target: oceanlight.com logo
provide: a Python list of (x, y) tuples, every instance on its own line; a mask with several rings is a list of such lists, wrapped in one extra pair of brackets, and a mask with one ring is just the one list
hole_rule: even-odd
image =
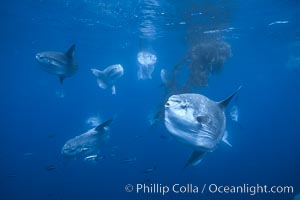
[(258, 184), (254, 185), (245, 184), (239, 185), (230, 185), (232, 186), (227, 185), (207, 184), (202, 185), (186, 184), (185, 185), (176, 183), (172, 185), (165, 185), (157, 183), (152, 184), (135, 184), (137, 185), (128, 184), (124, 187), (126, 192), (133, 192), (137, 194), (152, 194), (165, 195), (170, 193), (179, 194), (202, 194), (206, 193), (217, 194), (247, 194), (252, 196), (259, 194), (294, 194), (294, 186), (274, 186), (262, 185)]
[(238, 186), (226, 186), (222, 185), (210, 184), (208, 187), (208, 191), (211, 193), (216, 193), (235, 194), (248, 194), (252, 196), (258, 194), (290, 194), (294, 193), (294, 187), (292, 186), (272, 186), (270, 187), (266, 185), (262, 185), (258, 184), (254, 185), (245, 184)]

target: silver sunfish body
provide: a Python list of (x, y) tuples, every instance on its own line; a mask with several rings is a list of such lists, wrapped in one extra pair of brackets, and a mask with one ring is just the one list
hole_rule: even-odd
[(66, 77), (70, 77), (74, 75), (78, 69), (78, 67), (77, 63), (74, 58), (75, 45), (73, 45), (68, 49), (67, 53), (50, 51), (37, 53), (35, 57), (37, 60), (41, 65), (43, 69), (49, 73), (53, 74), (58, 76), (60, 80), (61, 85)]
[(116, 90), (115, 85), (116, 81), (123, 76), (124, 72), (124, 71), (123, 67), (119, 64), (115, 64), (117, 65), (112, 65), (101, 71), (97, 69), (91, 69), (92, 73), (97, 77), (97, 81), (100, 88), (104, 89), (111, 88), (112, 92), (112, 94), (116, 94)]
[(69, 157), (74, 157), (82, 155), (85, 155), (93, 153), (97, 153), (99, 147), (109, 139), (109, 131), (107, 130), (107, 126), (111, 125), (112, 120), (108, 120), (96, 127), (91, 129), (86, 132), (67, 141), (63, 147), (61, 152), (64, 156)]
[(199, 94), (184, 94), (174, 95), (169, 98), (165, 105), (165, 124), (167, 129), (176, 140), (192, 148), (194, 151), (192, 155), (185, 166), (186, 167), (190, 165), (197, 165), (202, 159), (205, 154), (214, 150), (219, 142), (222, 140), (229, 145), (230, 145), (227, 139), (225, 109), (226, 106), (238, 91), (241, 87), (233, 93), (233, 94), (223, 101), (219, 102), (215, 102), (204, 96)]

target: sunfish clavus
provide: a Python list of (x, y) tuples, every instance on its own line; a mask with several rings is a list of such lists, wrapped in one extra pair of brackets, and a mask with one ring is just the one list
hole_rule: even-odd
[(197, 165), (202, 159), (205, 154), (214, 150), (219, 142), (223, 140), (226, 144), (230, 145), (227, 139), (225, 109), (230, 101), (241, 88), (240, 86), (234, 93), (224, 100), (220, 102), (216, 102), (211, 100), (205, 96), (198, 94), (187, 93), (187, 94), (172, 95), (165, 104), (165, 124), (167, 129), (176, 140), (190, 147), (194, 150), (190, 158), (184, 167), (191, 165)]
[(65, 53), (63, 52), (59, 52), (51, 51), (41, 52), (36, 54), (35, 57), (40, 64), (41, 64), (42, 68), (43, 69), (49, 73), (53, 74), (58, 76), (60, 80), (61, 85), (62, 84), (65, 78), (70, 77), (74, 75), (78, 69), (78, 66), (76, 61), (74, 58), (75, 45), (73, 44)]

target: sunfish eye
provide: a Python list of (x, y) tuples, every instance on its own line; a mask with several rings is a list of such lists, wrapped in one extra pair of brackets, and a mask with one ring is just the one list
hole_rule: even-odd
[(180, 106), (182, 109), (186, 109), (187, 108), (187, 104), (183, 104)]
[(165, 106), (170, 106), (170, 104), (171, 103), (167, 102), (166, 101)]
[(182, 102), (180, 106), (182, 107), (180, 108), (186, 109), (189, 105), (190, 104), (186, 101), (184, 102)]

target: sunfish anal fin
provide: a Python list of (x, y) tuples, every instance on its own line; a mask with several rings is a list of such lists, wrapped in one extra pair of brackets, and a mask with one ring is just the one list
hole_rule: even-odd
[(222, 141), (228, 145), (228, 146), (232, 147), (232, 145), (228, 140), (228, 133), (226, 130), (222, 139)]
[(111, 88), (112, 90), (112, 94), (115, 95), (116, 93), (116, 88), (114, 84)]
[(221, 108), (225, 108), (229, 103), (232, 99), (238, 92), (242, 87), (243, 86), (239, 86), (239, 87), (235, 92), (225, 99), (223, 101), (219, 102), (218, 103)]
[(199, 151), (193, 151), (193, 152), (189, 159), (183, 168), (184, 169), (189, 166), (191, 165), (195, 166), (201, 162), (203, 158), (206, 153), (207, 152)]
[(66, 77), (64, 76), (59, 76), (59, 80), (61, 85), (62, 85)]
[(65, 54), (68, 58), (73, 58), (76, 45), (74, 43), (67, 51)]
[(108, 120), (102, 123), (96, 127), (95, 128), (96, 131), (102, 131), (103, 129), (111, 124), (113, 120), (111, 119)]

